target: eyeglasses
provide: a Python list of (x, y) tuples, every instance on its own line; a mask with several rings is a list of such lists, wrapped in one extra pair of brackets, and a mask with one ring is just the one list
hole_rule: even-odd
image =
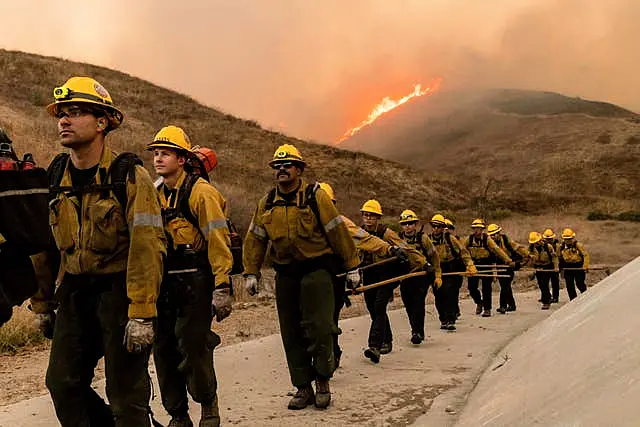
[(363, 219), (364, 218), (376, 219), (380, 216), (372, 213), (364, 212), (362, 214)]
[(94, 114), (94, 111), (90, 109), (85, 109), (78, 107), (72, 107), (65, 110), (59, 108), (55, 115), (56, 119), (61, 119), (65, 117), (70, 118), (77, 118), (87, 114)]
[(290, 162), (283, 162), (279, 163), (275, 163), (271, 166), (273, 170), (278, 170), (282, 168), (289, 169), (295, 166), (294, 163)]
[(442, 229), (446, 228), (445, 225), (430, 223), (432, 224), (430, 224), (432, 228), (437, 229)]
[(415, 225), (417, 224), (417, 221), (412, 221), (408, 222), (405, 222), (400, 225), (404, 226), (408, 226)]
[(0, 152), (13, 152), (12, 145), (13, 144), (5, 143), (0, 143)]

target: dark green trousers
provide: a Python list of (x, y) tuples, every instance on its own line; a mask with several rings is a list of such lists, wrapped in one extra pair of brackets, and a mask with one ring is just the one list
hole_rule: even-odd
[(213, 359), (213, 350), (220, 342), (220, 338), (211, 330), (212, 314), (212, 299), (214, 280), (210, 268), (199, 268), (196, 273), (165, 274), (157, 304), (158, 312), (156, 339), (153, 352), (163, 405), (170, 415), (175, 416), (186, 414), (188, 410), (187, 390), (196, 403), (211, 403), (216, 398), (217, 384)]
[[(126, 295), (125, 275), (75, 275), (66, 274), (56, 294), (59, 305), (46, 377), (46, 385), (50, 392), (60, 424), (64, 427), (97, 427), (106, 426), (129, 427), (149, 427), (150, 380), (147, 369), (151, 350), (138, 354), (128, 353), (123, 344), (125, 326), (128, 320), (128, 309), (129, 301)], [(103, 357), (105, 362), (106, 392), (110, 406), (106, 404), (91, 387), (97, 362)]]
[(317, 378), (330, 378), (334, 372), (335, 366), (333, 347), (333, 337), (338, 331), (333, 319), (334, 309), (334, 294), (332, 278), (329, 272), (325, 268), (309, 272), (280, 271), (276, 268), (276, 299), (281, 335), (292, 382), (295, 387), (302, 387), (307, 385)]

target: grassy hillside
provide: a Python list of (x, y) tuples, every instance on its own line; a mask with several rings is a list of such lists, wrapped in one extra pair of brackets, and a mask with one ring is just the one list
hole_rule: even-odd
[(243, 227), (247, 225), (257, 201), (272, 185), (272, 174), (267, 164), (278, 144), (293, 143), (301, 150), (309, 165), (307, 176), (328, 181), (335, 187), (342, 209), (351, 216), (355, 215), (363, 201), (371, 197), (378, 197), (389, 215), (395, 215), (408, 206), (430, 212), (437, 208), (455, 209), (465, 206), (467, 199), (464, 192), (454, 192), (455, 182), (442, 178), (435, 179), (430, 173), (376, 158), (372, 156), (304, 142), (281, 134), (264, 130), (255, 122), (243, 120), (202, 105), (188, 97), (125, 74), (104, 68), (18, 52), (0, 50), (0, 126), (6, 129), (14, 141), (20, 153), (31, 150), (39, 163), (46, 164), (60, 148), (57, 140), (56, 121), (45, 113), (44, 106), (51, 102), (53, 89), (74, 75), (92, 76), (103, 84), (110, 92), (116, 103), (125, 113), (125, 121), (122, 127), (108, 136), (108, 145), (117, 151), (131, 151), (141, 154), (147, 167), (151, 167), (150, 154), (143, 151), (144, 147), (162, 126), (173, 124), (183, 127), (194, 143), (215, 148), (219, 156), (219, 166), (211, 176), (231, 204), (232, 218)]
[(640, 170), (637, 166), (640, 155), (640, 115), (608, 103), (588, 101), (547, 92), (508, 90), (494, 90), (481, 92), (442, 93), (410, 103), (383, 117), (371, 126), (341, 145), (345, 148), (360, 150), (407, 164), (433, 173), (454, 174), (465, 181), (475, 196), (481, 196), (486, 188), (495, 206), (531, 213), (539, 213), (554, 209), (584, 210), (596, 207), (608, 210), (637, 208), (640, 194)]

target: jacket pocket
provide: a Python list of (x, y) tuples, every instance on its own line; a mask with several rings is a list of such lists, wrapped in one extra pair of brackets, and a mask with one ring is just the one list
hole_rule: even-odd
[(314, 232), (314, 228), (315, 224), (314, 215), (310, 208), (303, 209), (298, 209), (298, 219), (297, 230), (298, 236), (304, 238), (308, 238), (312, 236)]
[[(280, 239), (288, 237), (288, 226), (286, 218), (287, 212), (282, 210), (279, 212), (274, 212), (271, 210), (262, 214), (262, 220), (263, 226), (267, 232), (267, 233), (271, 241), (276, 241)], [(281, 209), (286, 210), (286, 207)]]
[(78, 213), (72, 202), (65, 198), (56, 198), (49, 203), (49, 222), (58, 250), (66, 251), (74, 247), (75, 242), (79, 227), (78, 217)]
[(115, 200), (111, 199), (101, 199), (89, 206), (88, 211), (89, 218), (84, 226), (87, 228), (88, 236), (88, 247), (93, 251), (99, 253), (110, 253), (114, 251), (118, 243), (119, 232), (123, 227), (124, 221), (123, 216)]

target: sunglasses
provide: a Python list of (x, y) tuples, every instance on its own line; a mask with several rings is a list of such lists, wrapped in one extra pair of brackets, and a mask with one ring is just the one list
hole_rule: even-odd
[(417, 223), (417, 221), (409, 221), (411, 222), (406, 222), (402, 223), (402, 226), (407, 226), (416, 225)]
[(0, 152), (13, 152), (12, 145), (13, 144), (5, 143), (0, 143)]
[(291, 162), (282, 162), (280, 163), (274, 163), (271, 167), (273, 168), (271, 169), (278, 170), (283, 168), (286, 169), (294, 168), (295, 164)]
[(86, 108), (72, 107), (74, 108), (69, 108), (65, 110), (59, 108), (55, 115), (56, 119), (61, 119), (65, 117), (70, 118), (77, 118), (87, 114), (96, 114), (95, 110), (90, 109)]

